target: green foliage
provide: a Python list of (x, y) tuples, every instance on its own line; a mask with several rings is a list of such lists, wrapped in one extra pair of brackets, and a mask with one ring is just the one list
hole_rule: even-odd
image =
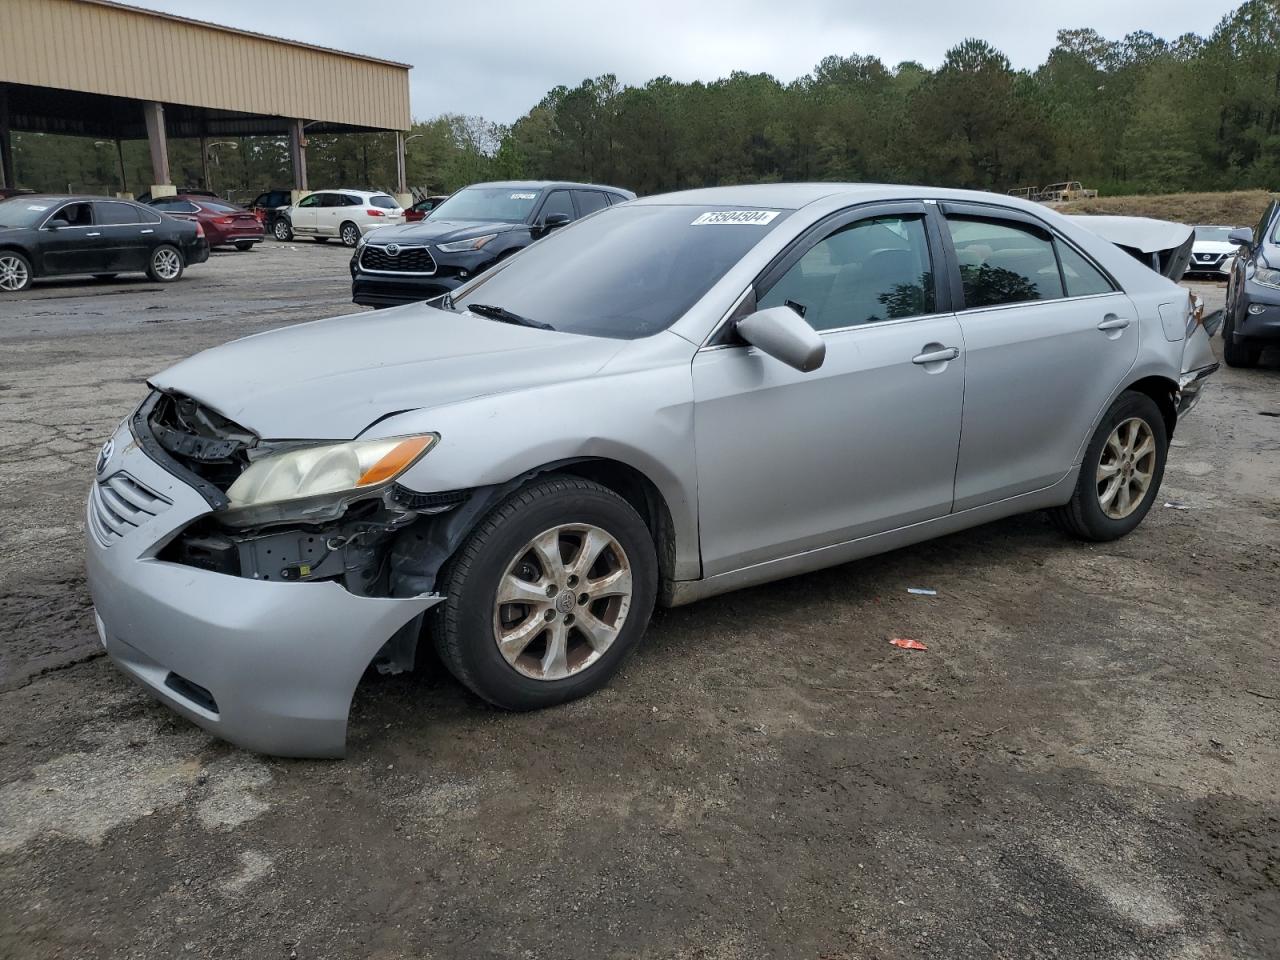
[[(1090, 28), (1062, 29), (1044, 64), (1032, 71), (1014, 70), (1003, 54), (981, 39), (967, 38), (951, 49), (935, 71), (910, 61), (889, 67), (872, 55), (827, 56), (808, 75), (786, 84), (769, 75), (737, 72), (716, 81), (681, 83), (664, 76), (631, 88), (609, 74), (553, 89), (509, 128), (472, 116), (446, 115), (414, 124), (408, 134), (407, 177), (411, 186), (435, 194), (485, 179), (552, 178), (611, 183), (646, 193), (716, 184), (810, 180), (916, 182), (997, 190), (1073, 179), (1114, 194), (1280, 186), (1280, 0), (1244, 0), (1207, 38), (1188, 34), (1169, 41), (1143, 31), (1112, 41)], [(24, 133), (14, 136), (18, 182), (41, 189), (119, 190), (116, 144)], [(393, 134), (311, 136), (307, 165), (313, 186), (395, 187)], [(285, 138), (258, 137), (217, 148), (211, 171), (215, 188), (244, 196), (292, 182)], [(201, 182), (200, 152), (195, 141), (170, 141), (174, 181), (195, 186)], [(124, 144), (125, 176), (134, 193), (147, 188), (151, 175), (145, 143)]]

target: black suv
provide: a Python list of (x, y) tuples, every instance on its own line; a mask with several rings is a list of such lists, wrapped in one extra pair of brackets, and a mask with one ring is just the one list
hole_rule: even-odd
[(352, 297), (354, 303), (382, 307), (429, 299), (452, 291), (486, 268), (535, 241), (553, 229), (608, 206), (634, 199), (634, 194), (621, 188), (566, 182), (514, 181), (471, 185), (453, 194), (421, 221), (377, 229), (362, 238), (351, 261)]
[(1229, 276), (1223, 327), (1224, 359), (1230, 367), (1252, 367), (1257, 365), (1264, 345), (1280, 346), (1280, 200), (1272, 200), (1256, 227), (1233, 230), (1228, 239), (1240, 247)]

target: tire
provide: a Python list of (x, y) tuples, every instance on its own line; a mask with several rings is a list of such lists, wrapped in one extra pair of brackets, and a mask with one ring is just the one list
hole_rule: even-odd
[(93, 274), (93, 279), (100, 281), (108, 281), (113, 280), (119, 275), (115, 273), (101, 273), (97, 274)]
[(33, 280), (33, 273), (30, 260), (16, 250), (0, 250), (0, 294), (21, 292), (29, 288)]
[(152, 251), (146, 273), (152, 281), (160, 283), (172, 283), (181, 278), (185, 267), (181, 253), (176, 247), (168, 244), (162, 244)]
[[(1051, 516), (1062, 529), (1080, 539), (1099, 542), (1118, 539), (1132, 531), (1145, 517), (1158, 494), (1167, 458), (1168, 436), (1164, 417), (1156, 403), (1145, 394), (1127, 390), (1114, 403), (1103, 418), (1087, 447), (1076, 487), (1069, 503), (1050, 512)], [(1116, 454), (1124, 448), (1125, 429), (1134, 429), (1138, 436), (1133, 445), (1133, 452), (1140, 453), (1150, 440), (1151, 452), (1131, 459), (1129, 474), (1123, 467), (1124, 457)], [(1109, 509), (1118, 513), (1128, 497), (1130, 509), (1122, 516), (1111, 515), (1104, 506), (1103, 497), (1112, 493)], [(1120, 470), (1110, 471), (1110, 478), (1100, 476), (1103, 470), (1109, 470), (1113, 464), (1120, 464)], [(1139, 496), (1138, 478), (1145, 474), (1149, 477)], [(1114, 433), (1120, 440), (1119, 448), (1110, 445)]]
[(235, 244), (236, 249), (241, 252), (248, 252), (253, 250), (255, 246), (255, 242), (240, 242)]
[(339, 229), (339, 236), (344, 246), (353, 248), (358, 244), (361, 234), (358, 226), (352, 222), (348, 221), (342, 223)]
[[(520, 488), (496, 506), (474, 529), (443, 570), (439, 581), (446, 599), (433, 610), (433, 636), (441, 660), (461, 683), (494, 706), (519, 711), (548, 707), (588, 695), (608, 683), (645, 632), (654, 605), (658, 576), (655, 546), (644, 521), (624, 499), (599, 484), (571, 476), (553, 475)], [(608, 542), (580, 579), (571, 573), (573, 562), (585, 553), (586, 537), (574, 541), (573, 527), (588, 527)], [(598, 598), (583, 604), (584, 591), (630, 569), (629, 606), (623, 596)], [(545, 542), (552, 534), (563, 567), (550, 578), (530, 546), (536, 539)], [(506, 583), (529, 589), (518, 595), (534, 597), (532, 604), (510, 603), (498, 606), (498, 588)], [(614, 631), (610, 642), (590, 643), (584, 629), (588, 622)], [(511, 646), (512, 660), (499, 649), (499, 631), (507, 631), (515, 642), (524, 628), (529, 639)], [(562, 577), (556, 596), (548, 592), (550, 582)], [(569, 561), (563, 561), (563, 546), (569, 547)], [(555, 644), (555, 636), (566, 638), (562, 648)], [(558, 660), (552, 650), (566, 650)]]
[(1227, 365), (1234, 368), (1252, 368), (1258, 365), (1262, 351), (1260, 347), (1246, 343), (1237, 343), (1234, 334), (1235, 325), (1232, 315), (1229, 311), (1224, 319), (1222, 332), (1223, 342), (1223, 358)]
[(277, 241), (284, 242), (288, 242), (294, 239), (294, 235), (290, 223), (285, 218), (278, 218), (272, 226), (272, 234)]

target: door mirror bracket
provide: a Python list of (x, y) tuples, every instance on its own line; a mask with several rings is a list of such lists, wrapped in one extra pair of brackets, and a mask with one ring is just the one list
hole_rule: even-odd
[(744, 317), (736, 323), (735, 330), (744, 340), (764, 353), (802, 372), (811, 372), (821, 366), (825, 358), (826, 344), (816, 331), (791, 307), (780, 306), (763, 309)]

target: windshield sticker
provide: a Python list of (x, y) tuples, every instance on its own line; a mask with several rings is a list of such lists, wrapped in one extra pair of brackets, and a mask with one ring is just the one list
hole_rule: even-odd
[(537, 193), (512, 193), (509, 199), (516, 200), (532, 200), (536, 199)]
[(50, 206), (32, 205), (28, 205), (27, 207), (28, 211), (41, 212), (48, 210)]
[(769, 223), (778, 215), (777, 211), (750, 210), (740, 211), (716, 211), (703, 213), (694, 220), (691, 225), (718, 225), (722, 224), (735, 225), (764, 225)]

